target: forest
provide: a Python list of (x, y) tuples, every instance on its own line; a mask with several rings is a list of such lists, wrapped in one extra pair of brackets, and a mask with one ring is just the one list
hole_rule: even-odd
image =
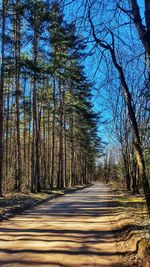
[(95, 158), (98, 153), (100, 140), (97, 133), (97, 125), (98, 115), (93, 111), (92, 96), (92, 85), (86, 76), (84, 68), (81, 62), (84, 55), (86, 46), (81, 36), (77, 36), (75, 24), (65, 22), (62, 10), (57, 2), (51, 3), (43, 1), (3, 1), (1, 17), (2, 24), (1, 47), (2, 62), (1, 63), (1, 88), (0, 133), (0, 148), (1, 152), (0, 163), (0, 193), (4, 192), (13, 191), (17, 192), (28, 189), (32, 192), (39, 192), (43, 189), (56, 187), (61, 188), (66, 187), (70, 187), (76, 184), (85, 184), (90, 181), (95, 163)]
[[(0, 258), (0, 266), (40, 266), (84, 267), (89, 266), (106, 267), (110, 266), (119, 267), (149, 267), (150, 257), (150, 235), (149, 230), (150, 202), (150, 0), (5, 0), (0, 0), (0, 220), (2, 224), (0, 230), (1, 241)], [(35, 247), (35, 241), (41, 248)], [(119, 254), (124, 260), (120, 261)]]
[[(149, 56), (150, 52), (149, 35), (149, 3), (145, 0), (145, 13), (143, 18), (141, 2), (129, 1), (124, 5), (117, 1), (111, 1), (107, 8), (105, 1), (86, 1), (82, 3), (74, 1), (69, 2), (65, 1), (3, 0), (1, 4), (1, 71), (0, 104), (0, 194), (2, 195), (8, 192), (19, 192), (26, 190), (33, 192), (39, 192), (44, 189), (56, 187), (60, 188), (72, 186), (78, 184), (87, 184), (96, 177), (102, 168), (102, 177), (108, 180), (110, 175), (126, 182), (127, 191), (132, 189), (133, 193), (138, 193), (140, 188), (143, 188), (148, 207), (150, 207), (149, 186), (150, 163), (149, 142), (149, 110), (150, 106), (149, 77)], [(104, 125), (105, 129), (111, 136), (113, 141), (102, 138), (100, 125)], [(115, 159), (108, 146), (110, 142), (120, 149)], [(93, 99), (95, 87), (98, 95), (98, 99), (103, 99), (103, 104), (94, 104)], [(94, 71), (95, 79), (89, 79), (90, 64)], [(67, 11), (71, 13), (71, 8), (73, 12), (72, 19), (67, 19)], [(103, 15), (104, 10), (109, 13), (110, 19)], [(104, 113), (103, 108), (108, 109), (109, 117)], [(110, 168), (119, 170), (112, 175)], [(90, 61), (96, 61), (94, 67)], [(102, 163), (98, 163), (102, 157)], [(132, 74), (132, 69), (136, 70)], [(96, 80), (101, 80), (98, 84)]]

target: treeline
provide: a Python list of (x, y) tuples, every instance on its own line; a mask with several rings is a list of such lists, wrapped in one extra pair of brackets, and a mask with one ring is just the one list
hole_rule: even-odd
[[(139, 165), (136, 158), (136, 152), (134, 148), (134, 138), (131, 125), (129, 120), (126, 106), (123, 97), (117, 92), (113, 92), (113, 96), (112, 100), (108, 103), (106, 103), (112, 115), (112, 126), (108, 130), (109, 133), (113, 140), (114, 138), (116, 143), (113, 147), (108, 147), (105, 154), (104, 159), (104, 163), (99, 166), (103, 173), (103, 177), (105, 181), (120, 181), (124, 183), (124, 185), (128, 191), (132, 191), (132, 193), (140, 193), (142, 190), (142, 182)], [(145, 164), (145, 171), (148, 181), (150, 176), (150, 160), (149, 129), (149, 93), (149, 86), (146, 82), (147, 78), (141, 91), (138, 87), (139, 92), (140, 93), (133, 97), (136, 104), (137, 109), (136, 114), (138, 125), (140, 138), (142, 145), (143, 157)], [(112, 92), (109, 92), (111, 96), (112, 96)]]
[[(131, 132), (130, 133), (127, 140), (126, 138), (122, 144), (108, 148), (108, 149), (103, 157), (103, 161), (102, 161), (98, 164), (97, 169), (95, 173), (95, 179), (101, 181), (102, 181), (107, 184), (111, 184), (116, 188), (121, 188), (130, 192), (133, 194), (138, 194), (142, 193), (142, 184), (139, 169), (137, 164), (134, 150), (133, 146), (133, 142)], [(149, 148), (146, 142), (144, 144), (144, 153), (146, 165), (147, 178), (148, 176), (149, 178), (150, 172), (149, 149)], [(124, 139), (124, 135), (123, 138), (121, 139)]]
[(97, 154), (100, 141), (97, 135), (97, 124), (98, 116), (93, 111), (91, 100), (92, 96), (91, 92), (92, 84), (89, 83), (84, 72), (84, 67), (80, 63), (85, 55), (85, 45), (82, 40), (82, 37), (77, 36), (74, 23), (69, 24), (65, 22), (63, 13), (61, 8), (57, 1), (52, 1), (20, 0), (3, 0), (1, 7), (1, 70), (0, 104), (0, 195), (9, 191), (31, 190), (31, 192), (38, 192), (42, 189), (57, 187), (60, 188), (73, 186), (77, 184), (86, 184), (90, 182), (95, 164), (95, 158)]
[[(111, 124), (106, 125), (106, 128), (112, 141), (114, 141), (114, 145), (109, 145), (105, 151), (103, 158), (103, 162), (101, 161), (97, 169), (96, 175), (96, 179), (101, 179), (107, 183), (113, 183), (119, 186), (123, 186), (128, 191), (130, 191), (134, 194), (138, 194), (143, 191), (141, 175), (136, 153), (134, 146), (134, 138), (131, 124), (128, 117), (128, 114), (124, 99), (120, 93), (121, 92), (117, 92), (118, 88), (112, 92), (112, 90), (108, 91), (109, 97), (110, 100), (105, 103), (112, 116)], [(142, 150), (143, 154), (143, 158), (145, 165), (145, 174), (149, 183), (150, 171), (150, 162), (149, 127), (149, 120), (150, 116), (149, 111), (149, 86), (147, 83), (147, 77), (145, 83), (141, 91), (138, 87), (139, 93), (136, 97), (133, 95), (136, 104), (135, 108), (137, 108), (136, 113), (136, 117), (138, 122), (138, 126), (141, 143)]]

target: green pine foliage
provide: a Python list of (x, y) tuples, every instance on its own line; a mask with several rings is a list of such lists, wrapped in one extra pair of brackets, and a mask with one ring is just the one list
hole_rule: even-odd
[[(37, 192), (43, 189), (55, 187), (69, 187), (79, 184), (88, 184), (92, 180), (98, 155), (101, 147), (101, 142), (97, 132), (99, 117), (93, 110), (92, 101), (92, 85), (87, 79), (84, 68), (81, 63), (86, 48), (81, 37), (77, 36), (74, 22), (69, 24), (64, 19), (63, 13), (58, 1), (53, 2), (41, 0), (37, 1), (33, 0), (10, 1), (7, 3), (6, 12), (6, 23), (4, 43), (5, 48), (4, 63), (5, 61), (4, 76), (4, 124), (3, 145), (4, 149), (3, 166), (3, 175), (2, 180), (4, 193), (16, 190), (28, 190), (33, 192)], [(19, 176), (16, 181), (16, 171), (20, 163)], [(17, 81), (19, 83), (18, 87), (18, 91), (15, 90)], [(18, 162), (18, 150), (21, 156)], [(18, 110), (19, 118), (15, 115)], [(21, 187), (16, 185), (21, 182)], [(15, 123), (19, 120), (19, 126)], [(14, 40), (14, 33), (17, 37)], [(17, 128), (19, 135), (16, 134)]]

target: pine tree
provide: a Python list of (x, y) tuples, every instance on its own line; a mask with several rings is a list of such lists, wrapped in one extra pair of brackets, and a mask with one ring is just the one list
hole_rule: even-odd
[(1, 50), (1, 62), (0, 79), (0, 149), (1, 153), (0, 160), (0, 196), (2, 196), (2, 191), (3, 173), (3, 165), (4, 153), (3, 136), (3, 115), (4, 99), (3, 101), (4, 95), (4, 82), (5, 64), (5, 34), (6, 12), (6, 8), (7, 4), (5, 0), (3, 0), (2, 3), (2, 33)]

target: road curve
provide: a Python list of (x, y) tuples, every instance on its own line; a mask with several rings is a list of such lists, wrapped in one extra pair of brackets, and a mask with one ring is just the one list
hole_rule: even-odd
[(32, 266), (41, 267), (110, 267), (120, 267), (119, 260), (119, 252), (117, 251), (114, 234), (115, 231), (111, 221), (111, 211), (113, 208), (112, 196), (107, 186), (100, 183), (95, 183), (93, 186), (71, 193), (59, 198), (38, 206), (22, 214), (1, 223), (0, 226), (0, 267), (28, 267)]

